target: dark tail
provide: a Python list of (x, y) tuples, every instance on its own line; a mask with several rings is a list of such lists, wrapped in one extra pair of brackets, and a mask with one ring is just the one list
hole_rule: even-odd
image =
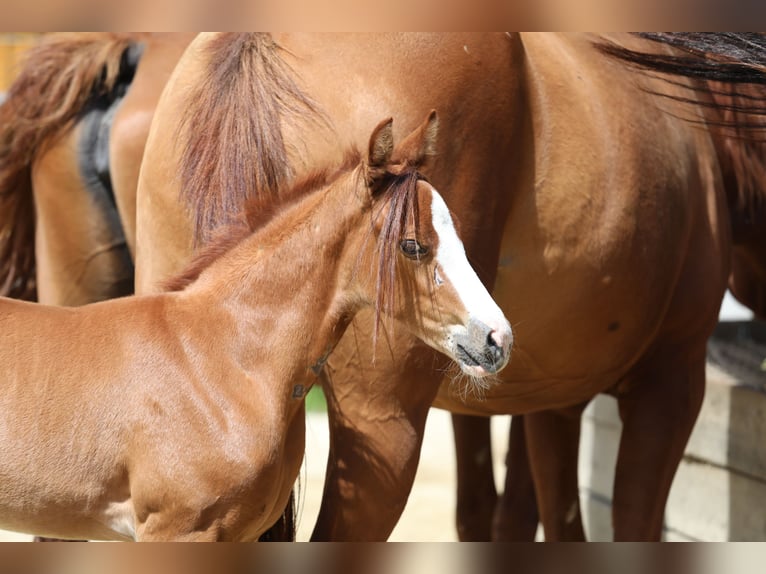
[[(646, 50), (629, 49), (608, 40), (597, 41), (594, 46), (603, 53), (639, 70), (655, 73), (673, 83), (682, 83), (702, 94), (703, 98), (694, 98), (692, 102), (714, 110), (719, 113), (730, 112), (736, 116), (727, 115), (724, 119), (713, 119), (710, 123), (731, 128), (737, 132), (735, 137), (762, 138), (766, 123), (760, 116), (766, 116), (766, 35), (759, 33), (639, 33), (634, 35), (649, 40)], [(683, 96), (662, 94), (680, 101), (691, 101)]]
[(34, 242), (34, 208), (31, 183), (31, 166), (36, 156), (75, 124), (76, 119), (91, 97), (108, 95), (120, 75), (122, 57), (139, 36), (102, 33), (57, 35), (29, 50), (18, 76), (0, 107), (0, 295), (33, 300), (36, 296)]

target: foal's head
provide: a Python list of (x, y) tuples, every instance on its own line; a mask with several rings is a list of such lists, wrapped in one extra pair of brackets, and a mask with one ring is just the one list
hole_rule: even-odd
[(418, 171), (433, 150), (438, 125), (435, 112), (431, 112), (426, 121), (395, 147), (393, 143), (391, 118), (381, 122), (372, 133), (366, 160), (363, 165), (366, 184), (372, 203), (373, 233), (378, 240), (366, 242), (364, 257), (371, 260), (374, 275), (367, 285), (367, 295), (376, 310), (376, 329), (382, 315), (393, 316), (427, 344), (452, 358), (466, 374), (481, 377), (497, 372), (507, 364), (513, 338), (510, 325), (468, 262), (463, 245), (457, 233), (451, 213), (440, 194)]

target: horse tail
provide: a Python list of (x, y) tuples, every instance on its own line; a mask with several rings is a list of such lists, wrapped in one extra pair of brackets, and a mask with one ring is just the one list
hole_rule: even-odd
[(695, 33), (637, 33), (636, 36), (675, 48), (672, 53), (632, 50), (608, 41), (597, 41), (596, 47), (608, 55), (645, 70), (683, 77), (737, 84), (747, 83), (754, 84), (766, 84), (766, 35), (762, 33)]
[(281, 49), (268, 33), (223, 33), (215, 36), (204, 48), (206, 60), (202, 74), (185, 106), (187, 111), (180, 126), (180, 139), (185, 142), (181, 158), (181, 197), (194, 214), (194, 237), (197, 244), (208, 239), (210, 231), (240, 213), (246, 200), (266, 194), (276, 194), (292, 174), (287, 159), (287, 148), (282, 132), (283, 123), (319, 116), (317, 106), (298, 86), (289, 67), (280, 54)]
[(136, 35), (95, 33), (56, 35), (29, 50), (18, 76), (8, 91), (5, 101), (0, 106), (0, 295), (28, 299), (36, 298), (34, 243), (34, 206), (31, 181), (31, 167), (34, 159), (73, 126), (79, 114), (93, 96), (107, 96), (119, 77), (123, 55), (136, 39)]

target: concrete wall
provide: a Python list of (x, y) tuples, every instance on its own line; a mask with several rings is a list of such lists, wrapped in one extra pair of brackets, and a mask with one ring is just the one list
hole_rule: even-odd
[[(766, 540), (766, 394), (763, 387), (752, 381), (745, 381), (708, 364), (708, 384), (704, 403), (685, 455), (674, 481), (666, 511), (665, 540), (740, 541)], [(581, 501), (590, 540), (610, 540), (612, 536), (610, 506), (615, 463), (621, 427), (614, 398), (601, 396), (587, 408), (583, 421), (580, 464)]]

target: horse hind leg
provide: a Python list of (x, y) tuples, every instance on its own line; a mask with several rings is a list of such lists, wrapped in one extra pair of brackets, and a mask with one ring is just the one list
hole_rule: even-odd
[(700, 409), (704, 393), (705, 375), (705, 344), (704, 339), (692, 348), (670, 349), (655, 353), (640, 364), (633, 386), (626, 392), (617, 394), (619, 410), (623, 425), (616, 468), (613, 499), (614, 541), (656, 541), (661, 539), (665, 506), (673, 479)]
[(457, 474), (457, 498), (456, 521), (458, 536), (461, 541), (491, 541), (493, 515), (497, 500), (497, 496), (493, 473), (490, 428), (490, 418), (453, 414), (452, 418), (456, 452)]
[(535, 486), (532, 476), (527, 449), (525, 427), (525, 415), (512, 416), (509, 434), (509, 444), (506, 460), (506, 476), (504, 489), (495, 509), (492, 528), (492, 537), (494, 541), (517, 542), (534, 541), (539, 522), (539, 516), (536, 498)]
[(578, 476), (578, 461), (581, 421), (581, 416), (587, 402), (571, 407), (525, 415), (524, 426), (529, 463), (534, 481), (539, 511), (546, 541), (585, 541), (585, 536), (580, 506)]

